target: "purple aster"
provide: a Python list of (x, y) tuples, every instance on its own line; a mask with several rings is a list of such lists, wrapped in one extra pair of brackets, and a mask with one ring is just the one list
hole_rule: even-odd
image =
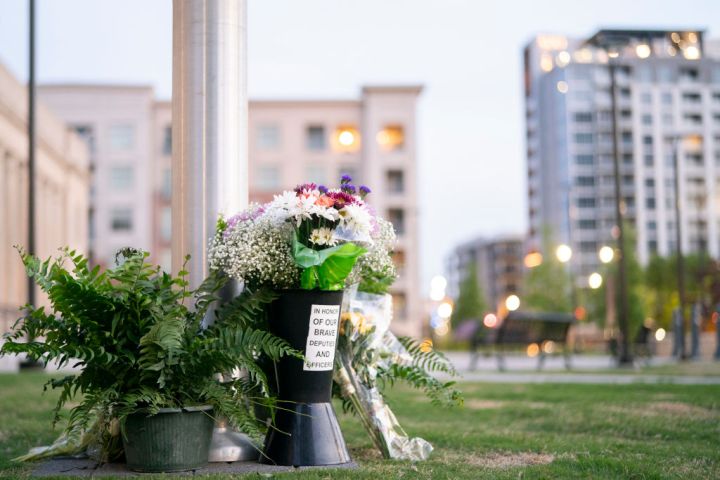
[(325, 194), (328, 192), (328, 188), (327, 187), (323, 185), (319, 185), (317, 188), (320, 193)]
[(350, 184), (347, 184), (342, 187), (342, 190), (347, 193), (354, 194), (356, 193), (356, 188), (355, 186)]
[(345, 174), (341, 176), (341, 184), (349, 184), (352, 180), (352, 179), (349, 175)]
[(366, 195), (370, 193), (371, 193), (371, 189), (368, 187), (364, 185), (361, 185), (359, 189), (360, 194), (364, 197)]

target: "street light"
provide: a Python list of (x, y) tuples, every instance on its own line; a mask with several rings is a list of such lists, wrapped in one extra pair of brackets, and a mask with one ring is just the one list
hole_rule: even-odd
[(602, 285), (603, 281), (602, 275), (594, 271), (588, 278), (588, 284), (591, 289), (597, 289)]
[(558, 260), (562, 263), (567, 263), (572, 257), (572, 251), (571, 247), (565, 244), (562, 244), (557, 247), (556, 252), (556, 256)]
[(613, 260), (614, 256), (614, 251), (612, 247), (608, 246), (604, 246), (599, 249), (598, 256), (601, 262), (605, 264), (609, 263)]
[(506, 299), (505, 305), (508, 311), (516, 311), (520, 306), (520, 300), (518, 296), (514, 294), (510, 295)]

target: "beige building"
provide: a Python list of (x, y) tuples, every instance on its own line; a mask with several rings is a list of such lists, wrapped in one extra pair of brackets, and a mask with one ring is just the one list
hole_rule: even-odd
[[(420, 336), (421, 328), (417, 219), (416, 104), (422, 88), (417, 86), (365, 87), (359, 98), (332, 100), (251, 101), (249, 109), (250, 200), (261, 202), (271, 199), (273, 194), (307, 181), (335, 185), (343, 173), (350, 174), (357, 184), (366, 184), (374, 190), (369, 199), (378, 212), (394, 223), (399, 235), (396, 260), (401, 274), (394, 291), (396, 317), (394, 327), (397, 333)], [(131, 245), (151, 250), (155, 261), (169, 268), (171, 225), (170, 200), (171, 178), (171, 104), (155, 100), (149, 87), (78, 86), (42, 86), (40, 96), (63, 118), (91, 140), (95, 177), (93, 181), (93, 235), (91, 245), (98, 263), (106, 263), (118, 246)]]
[[(41, 258), (56, 255), (59, 247), (67, 246), (86, 254), (88, 245), (89, 171), (88, 151), (83, 141), (41, 103), (37, 104), (36, 121), (36, 252)], [(10, 72), (0, 64), (0, 333), (7, 331), (18, 317), (18, 308), (27, 301), (27, 279), (21, 260), (12, 245), (27, 246), (28, 204), (28, 188), (27, 90)]]

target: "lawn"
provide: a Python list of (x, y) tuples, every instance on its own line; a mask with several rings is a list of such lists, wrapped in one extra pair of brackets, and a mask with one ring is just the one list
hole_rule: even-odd
[[(467, 401), (462, 409), (433, 408), (421, 395), (407, 389), (397, 389), (390, 395), (398, 417), (408, 432), (429, 440), (436, 448), (430, 460), (422, 463), (383, 461), (373, 450), (359, 423), (348, 415), (341, 415), (342, 427), (352, 454), (362, 468), (352, 471), (314, 470), (281, 475), (277, 478), (318, 479), (336, 478), (369, 479), (423, 478), (458, 479), (614, 478), (661, 479), (669, 478), (696, 479), (720, 478), (720, 386), (636, 385), (522, 385), (467, 383), (462, 386)], [(29, 466), (15, 466), (9, 459), (26, 451), (29, 447), (50, 442), (55, 434), (49, 426), (55, 393), (40, 394), (46, 377), (40, 374), (0, 375), (0, 477), (27, 477)]]

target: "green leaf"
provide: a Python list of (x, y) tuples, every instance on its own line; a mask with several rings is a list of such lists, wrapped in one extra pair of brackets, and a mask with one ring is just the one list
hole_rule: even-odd
[(293, 237), (293, 257), (297, 265), (303, 268), (308, 268), (320, 265), (322, 260), (319, 252), (304, 245), (298, 240), (296, 231)]
[[(318, 278), (321, 290), (341, 290), (344, 286), (345, 280), (351, 271), (358, 258), (366, 252), (365, 248), (360, 247), (353, 243), (346, 243), (332, 249), (328, 249), (320, 252), (321, 256), (326, 257), (322, 263), (318, 268)], [(326, 255), (322, 255), (329, 250), (335, 250)]]

